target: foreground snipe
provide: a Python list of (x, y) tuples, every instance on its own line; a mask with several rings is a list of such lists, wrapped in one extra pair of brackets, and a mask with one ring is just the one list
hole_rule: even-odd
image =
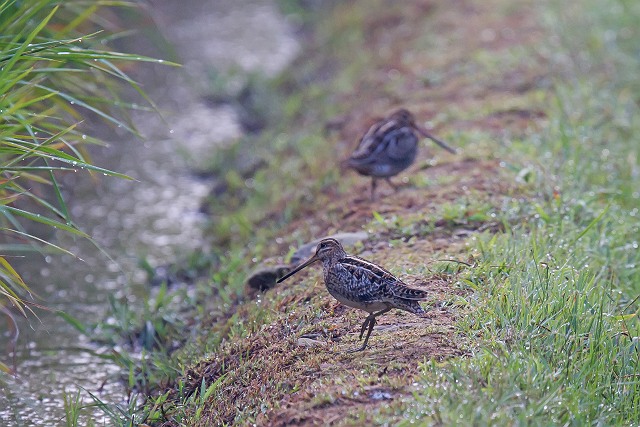
[(362, 138), (354, 152), (346, 162), (347, 166), (356, 170), (359, 174), (372, 177), (371, 196), (373, 200), (378, 178), (385, 178), (393, 188), (398, 189), (391, 181), (390, 177), (396, 175), (407, 168), (414, 162), (417, 152), (417, 146), (419, 139), (416, 132), (429, 139), (448, 151), (455, 154), (455, 150), (429, 133), (423, 128), (416, 124), (413, 114), (405, 109), (400, 109), (389, 116), (374, 123)]
[(426, 314), (423, 308), (419, 305), (418, 301), (426, 299), (427, 295), (426, 291), (410, 288), (386, 270), (379, 266), (360, 258), (347, 254), (340, 243), (336, 239), (328, 238), (322, 240), (317, 246), (315, 255), (280, 279), (279, 283), (314, 262), (322, 261), (324, 280), (327, 289), (332, 296), (345, 305), (366, 311), (370, 313), (362, 325), (359, 338), (361, 341), (365, 330), (369, 328), (363, 344), (350, 352), (362, 351), (366, 348), (369, 338), (376, 323), (376, 317), (396, 308), (422, 316)]

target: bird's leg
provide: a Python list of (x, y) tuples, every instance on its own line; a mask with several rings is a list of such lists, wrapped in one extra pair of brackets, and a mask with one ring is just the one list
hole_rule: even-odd
[(361, 348), (357, 349), (360, 351), (364, 351), (366, 347), (370, 336), (376, 323), (377, 323), (375, 317), (371, 317), (373, 318), (369, 321), (369, 326), (368, 331), (363, 344)]
[(360, 335), (359, 340), (361, 340), (365, 329), (368, 325), (368, 332), (366, 336), (365, 340), (362, 346), (352, 350), (348, 350), (347, 353), (351, 353), (358, 352), (365, 350), (369, 337), (372, 332), (374, 326), (376, 322), (375, 317), (373, 314), (366, 318), (362, 326)]
[(365, 320), (362, 325), (359, 337), (359, 341), (361, 341), (364, 334), (364, 332), (371, 321), (374, 320), (374, 316), (373, 318), (371, 313)]
[(349, 350), (348, 353), (352, 353), (361, 351), (365, 351), (370, 336), (376, 323), (376, 317), (385, 313), (391, 310), (391, 306), (375, 313), (371, 313), (365, 320), (362, 326), (359, 340), (362, 339), (362, 336), (365, 329), (368, 325), (368, 331), (364, 341), (363, 345), (357, 349)]
[(377, 184), (377, 178), (373, 177), (372, 176), (371, 187), (371, 199), (372, 201), (375, 200), (375, 196), (374, 195)]
[(400, 187), (400, 186), (393, 183), (389, 177), (385, 178), (388, 184), (397, 192)]

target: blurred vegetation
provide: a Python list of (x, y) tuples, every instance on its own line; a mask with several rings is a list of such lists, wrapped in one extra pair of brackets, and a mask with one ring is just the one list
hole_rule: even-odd
[[(129, 103), (118, 96), (124, 83), (134, 89), (143, 99), (147, 97), (135, 81), (128, 76), (122, 64), (142, 61), (162, 63), (155, 59), (112, 51), (109, 46), (117, 29), (117, 18), (108, 9), (115, 7), (136, 8), (136, 2), (118, 1), (73, 1), (35, 0), (29, 1), (8, 0), (0, 2), (0, 227), (2, 233), (0, 249), (0, 309), (11, 321), (14, 310), (25, 316), (36, 305), (26, 283), (10, 263), (11, 254), (27, 252), (69, 252), (36, 232), (33, 224), (87, 238), (91, 238), (77, 227), (70, 215), (61, 190), (60, 175), (85, 170), (88, 177), (97, 174), (129, 179), (125, 175), (93, 165), (86, 146), (104, 143), (91, 134), (89, 125), (97, 120), (135, 134), (135, 126), (127, 119), (127, 109), (153, 109), (153, 104), (147, 99), (148, 108)], [(72, 254), (79, 259), (82, 254)]]

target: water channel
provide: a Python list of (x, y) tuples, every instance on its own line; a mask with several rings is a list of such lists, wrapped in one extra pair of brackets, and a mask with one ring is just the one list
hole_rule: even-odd
[[(73, 219), (111, 256), (112, 260), (87, 241), (58, 236), (58, 242), (82, 257), (84, 263), (72, 257), (28, 254), (17, 263), (22, 274), (47, 307), (67, 312), (84, 322), (94, 322), (107, 314), (107, 295), (126, 297), (132, 305), (144, 289), (145, 274), (137, 265), (142, 256), (155, 266), (171, 262), (179, 253), (203, 247), (202, 224), (207, 220), (199, 210), (202, 199), (208, 194), (212, 183), (191, 173), (198, 159), (213, 158), (217, 147), (240, 136), (242, 132), (235, 110), (227, 105), (212, 106), (204, 100), (212, 70), (236, 69), (274, 75), (289, 64), (299, 50), (293, 28), (271, 0), (191, 0), (187, 1), (153, 0), (147, 11), (177, 55), (182, 68), (155, 66), (132, 72), (159, 106), (165, 121), (150, 113), (135, 113), (135, 124), (146, 138), (143, 142), (114, 129), (102, 137), (111, 143), (110, 147), (93, 150), (93, 160), (97, 165), (128, 174), (137, 180), (132, 182), (108, 177), (93, 180), (70, 175), (63, 178)], [(63, 394), (75, 394), (80, 387), (95, 394), (105, 402), (125, 403), (124, 388), (116, 379), (119, 367), (96, 355), (110, 350), (93, 344), (61, 318), (47, 311), (37, 311), (39, 318), (19, 319), (20, 332), (15, 353), (16, 377), (0, 376), (0, 425), (64, 425)], [(155, 56), (163, 53), (143, 51), (150, 44), (130, 36), (123, 49)], [(3, 318), (0, 322), (0, 340), (9, 341), (11, 334)], [(0, 356), (7, 365), (13, 365), (12, 355), (5, 352)]]

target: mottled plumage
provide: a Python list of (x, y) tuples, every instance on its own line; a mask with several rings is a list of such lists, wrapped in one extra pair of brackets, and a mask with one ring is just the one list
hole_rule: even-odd
[(314, 262), (321, 261), (323, 266), (324, 282), (329, 293), (340, 302), (351, 307), (366, 311), (370, 314), (363, 323), (360, 334), (360, 340), (368, 326), (368, 332), (362, 346), (354, 351), (361, 351), (365, 349), (376, 321), (376, 317), (396, 308), (422, 316), (425, 312), (418, 302), (427, 298), (427, 291), (409, 288), (406, 284), (381, 267), (363, 259), (347, 254), (340, 243), (336, 239), (328, 238), (323, 240), (318, 244), (315, 255), (280, 279), (279, 283)]
[(455, 154), (455, 150), (430, 134), (424, 129), (416, 124), (414, 116), (405, 109), (400, 109), (389, 116), (374, 123), (360, 140), (358, 146), (347, 161), (346, 165), (363, 175), (372, 177), (371, 192), (371, 198), (373, 199), (378, 178), (385, 178), (393, 188), (398, 188), (391, 182), (390, 177), (396, 175), (410, 166), (415, 161), (419, 139), (417, 133), (432, 140), (443, 148)]

